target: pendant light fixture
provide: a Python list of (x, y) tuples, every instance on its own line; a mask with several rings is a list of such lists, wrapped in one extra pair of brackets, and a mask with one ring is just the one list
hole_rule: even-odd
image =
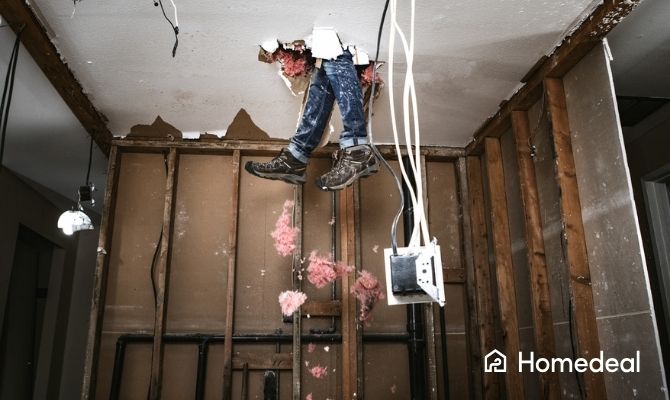
[(88, 202), (91, 206), (95, 206), (95, 201), (93, 198), (93, 192), (96, 190), (94, 184), (89, 180), (92, 161), (93, 147), (93, 139), (91, 138), (89, 153), (89, 159), (85, 185), (79, 187), (77, 205), (70, 210), (64, 212), (58, 219), (57, 226), (67, 235), (71, 235), (75, 232), (86, 230), (93, 230), (94, 227), (89, 216), (85, 214), (82, 204)]

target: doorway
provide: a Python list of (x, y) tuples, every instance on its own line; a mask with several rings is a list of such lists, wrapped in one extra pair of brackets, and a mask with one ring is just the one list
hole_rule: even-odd
[(52, 262), (55, 245), (38, 234), (23, 226), (19, 226), (15, 249), (2, 333), (0, 340), (0, 399), (32, 399), (37, 375), (45, 311), (47, 307), (47, 294), (52, 267)]

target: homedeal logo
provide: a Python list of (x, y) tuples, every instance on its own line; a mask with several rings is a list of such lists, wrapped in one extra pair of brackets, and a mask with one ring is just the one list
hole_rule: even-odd
[[(541, 373), (549, 371), (554, 372), (585, 372), (589, 370), (592, 372), (609, 372), (611, 373), (620, 371), (625, 373), (640, 372), (640, 351), (637, 350), (634, 357), (618, 359), (614, 358), (609, 358), (605, 359), (603, 351), (599, 351), (599, 356), (591, 359), (581, 358), (571, 359), (573, 358), (536, 358), (534, 352), (530, 352), (528, 358), (524, 358), (523, 352), (519, 352), (518, 363), (518, 372), (539, 372)], [(503, 353), (496, 349), (494, 349), (484, 357), (484, 370), (486, 373), (495, 372), (507, 372), (507, 358)]]

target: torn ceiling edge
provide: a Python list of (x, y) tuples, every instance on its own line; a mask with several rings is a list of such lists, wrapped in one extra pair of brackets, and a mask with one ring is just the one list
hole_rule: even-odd
[(260, 141), (267, 141), (274, 140), (264, 131), (255, 124), (250, 116), (242, 107), (226, 130), (213, 130), (204, 132), (194, 131), (187, 131), (183, 132), (172, 125), (166, 122), (158, 115), (153, 123), (149, 125), (139, 124), (132, 126), (128, 135), (116, 137), (123, 138), (137, 139), (141, 138), (150, 139), (164, 139), (173, 140), (177, 139), (194, 140), (237, 140)]
[(63, 57), (51, 39), (44, 24), (37, 15), (38, 11), (24, 0), (2, 0), (0, 4), (0, 13), (14, 32), (18, 32), (23, 28), (21, 41), (33, 59), (70, 109), (105, 155), (109, 155), (112, 134), (107, 127), (107, 119), (91, 102), (82, 86), (68, 66)]
[(593, 11), (587, 16), (580, 19), (580, 23), (565, 36), (541, 65), (535, 65), (531, 68), (535, 72), (528, 72), (524, 78), (528, 80), (506, 100), (502, 101), (498, 111), (487, 118), (484, 122), (475, 132), (471, 141), (466, 147), (466, 154), (480, 153), (483, 139), (488, 136), (500, 136), (511, 126), (509, 116), (512, 110), (526, 110), (541, 98), (543, 80), (548, 77), (561, 78), (574, 66), (622, 20), (633, 11), (642, 0), (613, 0), (598, 3)]

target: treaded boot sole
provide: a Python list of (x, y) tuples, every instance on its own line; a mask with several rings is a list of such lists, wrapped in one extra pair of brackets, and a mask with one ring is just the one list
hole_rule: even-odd
[(342, 184), (329, 187), (323, 185), (320, 177), (316, 181), (316, 186), (320, 189), (324, 191), (338, 191), (343, 189), (349, 186), (355, 182), (359, 178), (365, 178), (374, 174), (379, 171), (379, 162), (369, 166), (365, 169), (355, 174)]
[(290, 184), (301, 185), (306, 182), (306, 175), (297, 175), (281, 173), (265, 173), (259, 172), (253, 169), (253, 161), (248, 161), (245, 165), (245, 170), (251, 174), (258, 177), (271, 180), (279, 180)]

